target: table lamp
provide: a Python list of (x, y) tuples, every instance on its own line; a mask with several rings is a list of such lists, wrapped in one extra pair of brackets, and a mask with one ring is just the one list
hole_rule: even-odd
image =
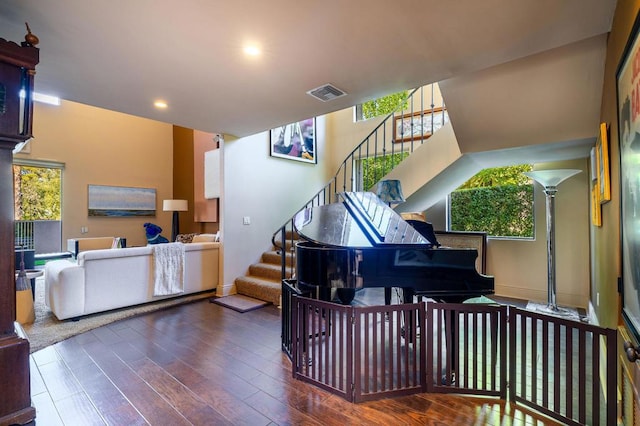
[(377, 194), (380, 199), (384, 202), (391, 206), (391, 204), (399, 204), (405, 201), (403, 194), (400, 180), (383, 180), (377, 183)]
[(179, 217), (178, 215), (180, 211), (188, 211), (188, 200), (177, 200), (171, 199), (169, 200), (163, 200), (163, 211), (169, 211), (173, 212), (172, 225), (172, 236), (171, 241), (174, 243), (179, 232)]

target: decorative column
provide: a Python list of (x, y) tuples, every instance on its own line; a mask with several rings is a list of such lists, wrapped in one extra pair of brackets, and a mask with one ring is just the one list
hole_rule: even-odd
[(556, 283), (555, 234), (555, 199), (557, 191), (557, 186), (565, 180), (581, 172), (581, 170), (573, 169), (560, 169), (556, 170), (543, 170), (523, 173), (543, 186), (546, 197), (546, 216), (547, 254), (548, 284), (548, 298), (547, 309), (555, 314), (561, 314), (564, 312), (557, 306), (556, 295)]
[(28, 32), (21, 46), (0, 38), (0, 377), (3, 389), (0, 393), (0, 424), (23, 424), (31, 422), (35, 417), (35, 408), (31, 406), (29, 360), (29, 343), (20, 325), (16, 322), (16, 296), (14, 254), (14, 205), (12, 159), (14, 146), (31, 138), (33, 104), (32, 103), (33, 81), (36, 65), (39, 61), (39, 49), (34, 47), (39, 41), (26, 27)]

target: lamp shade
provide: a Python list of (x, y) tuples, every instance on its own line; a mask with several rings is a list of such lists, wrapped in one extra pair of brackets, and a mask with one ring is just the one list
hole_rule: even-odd
[(380, 199), (385, 202), (390, 204), (394, 204), (401, 203), (405, 201), (402, 191), (401, 182), (398, 180), (384, 180), (377, 183), (377, 194)]
[(188, 211), (188, 201), (186, 200), (175, 200), (171, 199), (169, 200), (163, 200), (163, 211)]
[(565, 180), (581, 172), (581, 170), (575, 169), (556, 169), (554, 170), (542, 170), (530, 172), (524, 172), (524, 174), (540, 184), (544, 187), (553, 187), (557, 186)]

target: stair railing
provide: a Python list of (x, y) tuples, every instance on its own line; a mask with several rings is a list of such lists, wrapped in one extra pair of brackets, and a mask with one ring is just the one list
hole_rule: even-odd
[[(339, 192), (369, 190), (418, 147), (427, 141), (430, 136), (449, 120), (444, 103), (435, 106), (434, 83), (412, 91), (397, 109), (384, 118), (380, 124), (358, 145), (351, 152), (343, 161), (332, 179), (272, 235), (272, 245), (281, 253), (282, 280), (295, 278), (295, 256), (286, 256), (288, 251), (294, 254), (296, 237), (294, 223), (295, 216), (304, 209), (337, 202)], [(366, 189), (363, 177), (364, 168), (374, 175), (367, 180), (370, 184)], [(364, 164), (367, 160), (376, 165), (383, 161), (384, 167), (368, 167)], [(429, 97), (427, 104), (424, 97)]]

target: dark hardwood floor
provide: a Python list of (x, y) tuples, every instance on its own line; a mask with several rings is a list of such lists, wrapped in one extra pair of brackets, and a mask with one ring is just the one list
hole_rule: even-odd
[(34, 353), (31, 358), (32, 400), (37, 412), (36, 425), (206, 425), (281, 425), (285, 424), (358, 425), (528, 425), (558, 424), (551, 420), (498, 400), (447, 395), (423, 394), (358, 404), (353, 404), (291, 377), (290, 361), (280, 350), (280, 310), (272, 306), (245, 313), (239, 313), (204, 300), (117, 322), (74, 337)]

